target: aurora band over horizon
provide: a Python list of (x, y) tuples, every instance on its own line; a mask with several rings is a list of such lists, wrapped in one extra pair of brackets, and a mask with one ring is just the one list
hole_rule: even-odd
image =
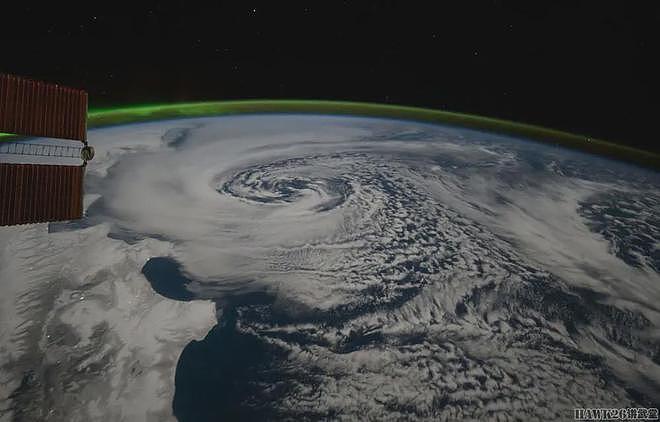
[[(616, 143), (548, 128), (482, 116), (423, 108), (384, 104), (337, 101), (303, 100), (239, 100), (140, 105), (100, 109), (91, 109), (88, 114), (88, 128), (168, 119), (224, 115), (274, 113), (301, 113), (345, 115), (389, 118), (451, 125), (509, 135), (584, 151), (653, 168), (660, 169), (660, 154), (642, 150)], [(0, 134), (0, 139), (11, 139), (17, 136), (9, 134)]]

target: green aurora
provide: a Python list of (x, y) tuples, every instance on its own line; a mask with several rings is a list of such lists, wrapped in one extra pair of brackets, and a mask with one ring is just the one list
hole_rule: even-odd
[[(392, 118), (453, 125), (530, 139), (549, 144), (559, 145), (638, 164), (657, 169), (660, 169), (660, 154), (642, 150), (615, 143), (538, 126), (481, 116), (415, 107), (371, 103), (307, 100), (241, 100), (144, 105), (103, 109), (91, 109), (88, 114), (88, 128), (95, 128), (112, 125), (178, 118), (242, 114), (279, 113), (310, 113)], [(0, 134), (0, 140), (16, 138), (16, 135)]]

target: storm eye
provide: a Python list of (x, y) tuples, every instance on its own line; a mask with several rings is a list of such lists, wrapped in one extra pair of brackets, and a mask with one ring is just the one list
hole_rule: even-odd
[(240, 170), (230, 175), (228, 179), (216, 187), (219, 193), (228, 195), (238, 199), (261, 204), (292, 204), (305, 200), (309, 210), (315, 212), (329, 211), (342, 205), (353, 192), (351, 177), (322, 169), (323, 164), (334, 163), (341, 167), (343, 163), (336, 157), (326, 157), (296, 158), (256, 165), (249, 168)]

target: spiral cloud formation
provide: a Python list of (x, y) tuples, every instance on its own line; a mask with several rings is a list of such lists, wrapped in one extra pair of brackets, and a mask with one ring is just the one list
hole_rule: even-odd
[[(134, 419), (175, 414), (180, 420), (205, 420), (213, 417), (395, 419), (568, 419), (575, 407), (653, 406), (660, 395), (660, 254), (660, 176), (654, 172), (560, 148), (472, 130), (385, 119), (304, 115), (254, 115), (167, 121), (95, 130), (90, 134), (99, 158), (89, 165), (86, 190), (87, 216), (82, 222), (51, 224), (47, 233), (36, 228), (18, 228), (3, 235), (20, 249), (3, 252), (2, 279), (11, 274), (30, 282), (6, 288), (19, 302), (0, 302), (0, 309), (11, 322), (2, 333), (3, 376), (14, 388), (2, 395), (8, 412), (49, 413), (68, 420), (96, 415), (119, 415)], [(96, 397), (72, 397), (84, 387)], [(50, 402), (48, 410), (33, 403), (36, 397)], [(40, 330), (24, 323), (43, 320)]]

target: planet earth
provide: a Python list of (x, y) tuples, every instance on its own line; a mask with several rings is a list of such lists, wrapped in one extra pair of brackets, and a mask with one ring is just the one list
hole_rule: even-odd
[(657, 407), (660, 402), (660, 173), (654, 170), (561, 147), (481, 130), (389, 118), (302, 114), (254, 114), (171, 119), (103, 127), (88, 132), (97, 157), (86, 166), (85, 217), (79, 221), (1, 228), (0, 238), (0, 420), (108, 421), (329, 420), (572, 420), (575, 408)]

